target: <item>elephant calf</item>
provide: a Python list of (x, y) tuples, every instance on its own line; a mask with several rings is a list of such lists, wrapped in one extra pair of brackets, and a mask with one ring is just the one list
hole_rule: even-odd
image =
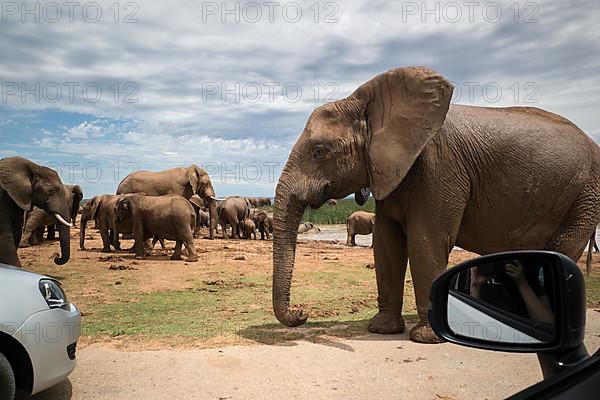
[(175, 253), (171, 256), (171, 260), (181, 260), (181, 246), (185, 243), (188, 253), (187, 261), (195, 262), (199, 259), (193, 243), (193, 234), (196, 224), (196, 214), (190, 202), (178, 195), (148, 196), (141, 194), (125, 195), (116, 202), (115, 209), (116, 218), (118, 222), (131, 221), (135, 245), (136, 258), (145, 258), (144, 243), (149, 239), (156, 235), (169, 240), (176, 240)]
[(373, 233), (373, 229), (375, 220), (375, 214), (370, 212), (362, 211), (354, 211), (347, 219), (347, 239), (346, 246), (356, 246), (355, 237), (356, 234), (367, 235)]
[(261, 240), (265, 240), (265, 235), (267, 240), (269, 239), (269, 234), (273, 232), (273, 213), (267, 213), (261, 210), (258, 210), (253, 213), (251, 213), (250, 217), (254, 222), (257, 228), (261, 234)]
[(320, 232), (320, 228), (316, 227), (313, 223), (309, 222), (305, 222), (301, 224), (300, 224), (298, 228), (298, 234), (302, 234), (310, 232), (311, 233), (316, 233)]
[(256, 239), (256, 226), (253, 220), (249, 218), (242, 220), (241, 225), (242, 231), (245, 239), (251, 239), (252, 235), (255, 241)]

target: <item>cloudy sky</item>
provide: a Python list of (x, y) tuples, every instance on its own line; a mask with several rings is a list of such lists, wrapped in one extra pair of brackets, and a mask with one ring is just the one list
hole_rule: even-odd
[(60, 170), (63, 181), (82, 184), (87, 196), (114, 191), (121, 178), (134, 169), (158, 170), (195, 163), (209, 170), (219, 197), (234, 194), (272, 195), (279, 173), (311, 110), (325, 102), (345, 97), (364, 81), (390, 68), (409, 65), (426, 65), (439, 71), (455, 84), (454, 103), (496, 106), (507, 105), (534, 105), (566, 116), (600, 142), (600, 77), (600, 2), (592, 0), (445, 2), (337, 1), (255, 2), (165, 1), (103, 2), (2, 2), (0, 40), (0, 156), (20, 155)]

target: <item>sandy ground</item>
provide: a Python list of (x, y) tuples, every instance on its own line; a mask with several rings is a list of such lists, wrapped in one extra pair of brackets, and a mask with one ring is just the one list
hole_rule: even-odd
[[(363, 399), (367, 398), (404, 399), (495, 399), (504, 398), (540, 380), (541, 375), (535, 355), (502, 353), (472, 349), (452, 344), (424, 345), (413, 343), (404, 334), (391, 336), (369, 335), (351, 340), (307, 342), (292, 342), (281, 345), (239, 346), (200, 350), (174, 350), (123, 352), (95, 344), (80, 351), (78, 355), (78, 367), (68, 380), (34, 397), (35, 400), (97, 399), (294, 399)], [(586, 346), (590, 352), (596, 351), (600, 345), (600, 312), (588, 311)]]
[[(36, 396), (33, 400), (68, 399), (206, 399), (297, 398), (497, 399), (505, 397), (542, 379), (535, 355), (512, 354), (477, 350), (449, 344), (421, 345), (408, 341), (407, 334), (386, 336), (366, 334), (350, 339), (319, 336), (314, 341), (289, 341), (273, 345), (213, 346), (197, 350), (188, 346), (135, 343), (125, 345), (82, 338), (76, 369), (68, 380)], [(99, 289), (104, 285), (113, 285), (118, 281), (142, 291), (168, 290), (186, 288), (191, 280), (213, 278), (223, 269), (242, 275), (253, 272), (270, 273), (272, 241), (212, 240), (197, 239), (196, 243), (200, 254), (200, 263), (170, 262), (166, 253), (158, 250), (146, 260), (134, 260), (130, 253), (101, 254), (99, 235), (93, 228), (88, 230), (87, 252), (78, 250), (78, 230), (73, 228), (73, 257), (70, 263), (58, 269), (49, 262), (59, 243), (48, 243), (19, 251), (25, 268), (44, 273), (56, 272), (70, 277), (66, 281), (67, 291), (85, 315), (93, 312), (96, 303), (112, 300), (103, 298)], [(323, 227), (321, 234), (300, 235), (297, 256), (297, 270), (318, 270), (329, 262), (364, 265), (372, 261), (369, 236), (356, 236), (360, 246), (349, 248), (345, 246), (345, 226)], [(586, 343), (590, 352), (600, 348), (600, 312), (589, 310)], [(475, 257), (472, 253), (454, 250), (449, 261), (453, 264)], [(600, 257), (595, 254), (595, 266)], [(132, 244), (125, 240), (124, 247)]]

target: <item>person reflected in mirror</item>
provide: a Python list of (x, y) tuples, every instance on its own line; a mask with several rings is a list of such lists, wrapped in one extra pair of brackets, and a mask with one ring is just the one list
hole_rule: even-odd
[(522, 263), (518, 260), (514, 260), (505, 265), (505, 273), (514, 281), (526, 307), (530, 318), (541, 322), (545, 322), (553, 324), (555, 320), (554, 316), (548, 296), (543, 292), (536, 293), (532, 288), (525, 275)]
[[(526, 275), (522, 263), (518, 259), (507, 263), (498, 265), (483, 265), (470, 269), (469, 295), (510, 313), (541, 322), (554, 323), (554, 317), (551, 306), (551, 302), (542, 285), (532, 277), (532, 284)], [(532, 268), (530, 272), (540, 271), (536, 268)]]

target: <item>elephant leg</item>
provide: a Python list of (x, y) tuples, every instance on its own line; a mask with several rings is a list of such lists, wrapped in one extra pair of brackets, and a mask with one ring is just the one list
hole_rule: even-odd
[(120, 251), (121, 249), (118, 233), (113, 229), (108, 229), (108, 233), (110, 242), (110, 245), (112, 245), (116, 251)]
[(352, 246), (353, 237), (351, 233), (348, 230), (347, 237), (346, 246)]
[(30, 238), (30, 244), (34, 245), (40, 243), (44, 241), (44, 237), (45, 226), (42, 226), (34, 231)]
[(17, 232), (9, 231), (0, 234), (0, 262), (5, 264), (12, 265), (17, 267), (21, 267), (21, 264), (17, 254), (17, 245), (15, 245), (15, 239), (19, 236), (16, 236)]
[(422, 229), (426, 224), (418, 223), (420, 228), (413, 230), (409, 229), (408, 236), (408, 247), (411, 273), (414, 289), (419, 321), (411, 330), (409, 336), (411, 340), (422, 343), (439, 343), (443, 341), (433, 331), (429, 324), (428, 315), (428, 310), (430, 306), (429, 297), (429, 292), (433, 281), (437, 276), (445, 271), (447, 267), (449, 254), (454, 245), (454, 237), (441, 227), (433, 227), (429, 229)]
[(198, 257), (197, 252), (195, 248), (193, 239), (193, 235), (184, 238), (184, 242), (186, 246), (188, 253), (187, 261), (190, 262), (196, 262), (198, 261)]
[(101, 252), (106, 253), (111, 251), (110, 245), (111, 243), (110, 236), (111, 238), (110, 231), (110, 230), (104, 227), (100, 227), (100, 233), (103, 245)]
[[(600, 185), (596, 182), (585, 186), (565, 218), (561, 227), (552, 237), (545, 247), (545, 249), (562, 253), (577, 262), (583, 253), (596, 229), (597, 222), (600, 217), (599, 213), (595, 204), (596, 199), (600, 198)], [(589, 262), (586, 268), (589, 272), (591, 268), (591, 260)]]
[[(14, 210), (15, 214), (7, 216), (2, 214), (2, 211), (0, 207), (0, 263), (21, 267), (21, 263), (17, 254), (17, 249), (22, 238), (23, 222), (24, 224), (23, 212), (19, 209)], [(1, 199), (0, 197), (0, 206), (2, 206)]]
[(229, 226), (230, 225), (232, 229), (232, 233), (231, 235), (233, 239), (239, 239), (238, 228), (239, 230), (239, 225), (237, 219), (238, 218), (231, 218), (229, 222)]
[(183, 242), (182, 240), (177, 240), (176, 242), (176, 246), (175, 246), (173, 255), (169, 258), (172, 260), (182, 260), (181, 254)]
[(408, 257), (406, 237), (400, 225), (378, 214), (376, 228), (379, 232), (377, 237), (387, 240), (376, 240), (374, 250), (376, 275), (378, 295), (377, 299), (379, 312), (371, 320), (368, 327), (369, 332), (386, 334), (401, 333), (405, 331), (405, 323), (402, 314), (404, 283)]
[(54, 225), (48, 225), (47, 228), (47, 240), (56, 240), (56, 226)]
[(223, 233), (223, 237), (224, 239), (228, 239), (227, 227), (227, 223), (224, 221), (220, 221), (220, 224), (222, 228)]

